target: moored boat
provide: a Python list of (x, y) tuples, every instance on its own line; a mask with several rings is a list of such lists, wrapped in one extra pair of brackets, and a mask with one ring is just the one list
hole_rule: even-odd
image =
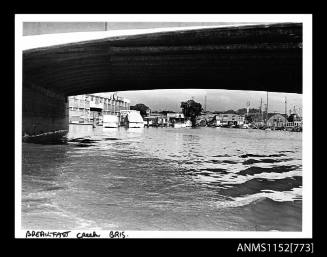
[(185, 128), (186, 127), (186, 123), (182, 122), (175, 122), (173, 125), (174, 128)]
[(29, 135), (25, 134), (22, 141), (26, 143), (48, 144), (54, 144), (61, 143), (65, 143), (67, 140), (66, 136), (68, 132), (68, 130), (57, 130), (59, 131), (54, 131), (43, 133), (38, 134), (34, 135)]
[(125, 118), (125, 119), (124, 123), (126, 127), (131, 128), (144, 128), (144, 121), (139, 111), (130, 111), (132, 112), (128, 112)]
[(119, 123), (119, 120), (117, 116), (115, 115), (103, 115), (103, 127), (106, 128), (117, 128)]

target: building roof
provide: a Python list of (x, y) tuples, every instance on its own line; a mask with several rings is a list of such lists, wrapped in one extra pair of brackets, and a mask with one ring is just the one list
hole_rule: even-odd
[(129, 122), (143, 122), (143, 119), (139, 112), (130, 112), (127, 114), (127, 118)]

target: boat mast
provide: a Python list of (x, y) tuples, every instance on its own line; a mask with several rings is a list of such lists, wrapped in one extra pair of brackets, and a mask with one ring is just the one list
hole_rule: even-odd
[(260, 108), (261, 122), (263, 121), (263, 117), (262, 104), (262, 99), (261, 97)]
[(267, 99), (266, 112), (266, 124), (267, 126), (268, 116), (268, 90), (267, 93)]
[(248, 102), (246, 103), (247, 109), (246, 107), (247, 111), (246, 116), (250, 115), (249, 114), (250, 101), (246, 101)]
[(205, 106), (204, 104), (205, 108), (204, 110), (206, 114), (206, 110), (207, 100), (207, 96), (205, 96)]

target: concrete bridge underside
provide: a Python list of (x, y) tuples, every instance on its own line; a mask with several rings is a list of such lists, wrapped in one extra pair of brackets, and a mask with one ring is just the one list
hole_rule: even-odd
[(167, 32), (107, 38), (26, 50), (23, 53), (23, 133), (34, 135), (51, 131), (64, 130), (68, 128), (68, 115), (67, 96), (80, 94), (113, 91), (182, 88), (211, 88), (237, 90), (252, 90), (278, 92), (302, 93), (302, 24), (284, 24), (255, 25), (236, 27), (226, 27)]

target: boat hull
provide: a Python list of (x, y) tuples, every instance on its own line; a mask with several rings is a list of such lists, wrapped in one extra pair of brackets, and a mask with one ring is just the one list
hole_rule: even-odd
[(144, 128), (144, 123), (140, 122), (139, 123), (129, 122), (131, 123), (127, 123), (127, 127), (130, 128)]
[(186, 124), (184, 123), (176, 123), (172, 126), (175, 128), (186, 128)]
[(118, 128), (118, 123), (103, 123), (103, 127), (106, 128)]
[(23, 140), (21, 140), (25, 143), (47, 144), (59, 144), (66, 143), (67, 140), (66, 135), (68, 134), (68, 130), (61, 130), (57, 131), (50, 132), (34, 135), (27, 135), (23, 136)]

